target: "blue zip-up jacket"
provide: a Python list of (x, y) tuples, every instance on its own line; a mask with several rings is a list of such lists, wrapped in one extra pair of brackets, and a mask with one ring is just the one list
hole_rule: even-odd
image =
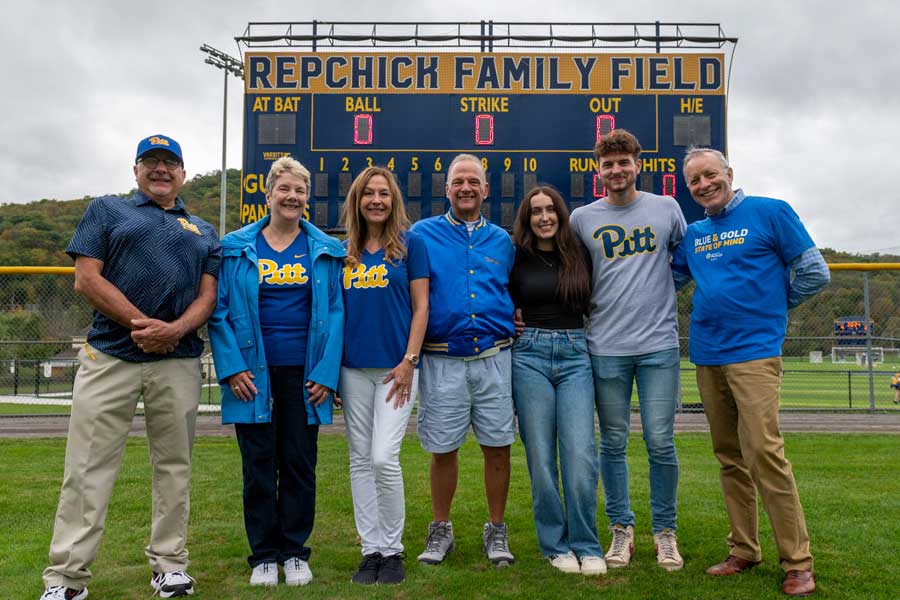
[[(271, 391), (260, 325), (258, 304), (259, 276), (256, 249), (257, 235), (270, 222), (267, 217), (229, 234), (222, 241), (223, 258), (218, 283), (218, 303), (207, 323), (216, 371), (221, 389), (222, 423), (271, 423)], [(308, 237), (312, 279), (312, 300), (304, 376), (306, 380), (321, 384), (333, 390), (337, 388), (342, 355), (344, 316), (340, 277), (345, 251), (338, 240), (328, 236), (309, 222), (301, 220), (301, 227)], [(258, 393), (253, 402), (245, 402), (237, 398), (225, 381), (231, 375), (246, 370), (252, 371)], [(328, 424), (332, 423), (333, 401), (331, 397), (317, 407), (308, 406), (308, 425)], [(304, 387), (304, 398), (308, 401), (308, 391)]]
[(514, 307), (508, 291), (509, 274), (513, 266), (515, 253), (509, 234), (481, 217), (470, 236), (465, 225), (448, 210), (446, 214), (419, 221), (412, 228), (425, 242), (428, 252), (430, 272), (429, 317), (423, 348), (424, 352), (460, 357), (475, 356), (496, 347), (503, 349), (510, 346), (514, 328), (513, 319)]

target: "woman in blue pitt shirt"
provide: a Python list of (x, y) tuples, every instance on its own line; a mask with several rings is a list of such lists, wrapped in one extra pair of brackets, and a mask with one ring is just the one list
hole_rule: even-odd
[(343, 341), (343, 304), (340, 286), (340, 270), (345, 252), (341, 244), (302, 218), (310, 192), (309, 171), (293, 158), (283, 156), (272, 165), (265, 184), (269, 216), (227, 235), (222, 241), (223, 254), (217, 305), (208, 325), (217, 375), (222, 388), (222, 423), (234, 423), (242, 458), (244, 519), (251, 552), (248, 561), (252, 569), (250, 585), (275, 585), (279, 582), (278, 563), (283, 565), (287, 585), (305, 585), (313, 579), (307, 562), (311, 552), (306, 544), (314, 524), (318, 426), (332, 423), (332, 395), (337, 386)]
[(347, 195), (343, 218), (347, 233), (345, 244), (347, 253), (342, 279), (346, 312), (343, 360), (340, 379), (340, 391), (346, 422), (350, 456), (350, 475), (356, 525), (361, 539), (363, 559), (351, 581), (360, 584), (395, 584), (404, 581), (402, 536), (405, 518), (404, 490), (399, 453), (418, 387), (417, 362), (428, 320), (429, 267), (425, 246), (419, 237), (408, 230), (409, 222), (400, 191), (391, 172), (381, 167), (369, 167), (356, 178)]
[[(527, 326), (513, 345), (512, 365), (513, 396), (531, 480), (534, 518), (540, 549), (554, 567), (563, 572), (599, 576), (607, 571), (596, 528), (597, 482), (593, 376), (584, 333), (584, 318), (588, 312), (591, 292), (589, 258), (570, 227), (565, 203), (557, 191), (549, 187), (536, 187), (527, 194), (520, 205), (514, 228), (515, 262), (510, 277), (510, 293), (517, 308), (517, 319)], [(557, 464), (557, 444), (563, 492), (559, 490)]]

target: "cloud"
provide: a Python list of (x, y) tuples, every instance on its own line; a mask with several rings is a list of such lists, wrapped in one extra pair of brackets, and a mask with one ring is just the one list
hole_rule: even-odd
[[(642, 0), (616, 4), (574, 0), (557, 3), (549, 17), (544, 3), (458, 1), (451, 4), (429, 0), (416, 3), (414, 15), (407, 0), (362, 4), (345, 0), (316, 1), (287, 8), (283, 2), (197, 1), (164, 9), (143, 4), (55, 0), (39, 3), (18, 2), (5, 8), (0, 37), (5, 59), (0, 107), (4, 143), (0, 147), (1, 202), (23, 202), (46, 197), (64, 199), (128, 190), (134, 185), (131, 167), (136, 140), (153, 132), (167, 132), (183, 144), (189, 176), (220, 168), (223, 74), (205, 63), (199, 47), (203, 42), (237, 56), (234, 36), (241, 34), (249, 21), (370, 20), (471, 21), (650, 22), (719, 22), (725, 34), (741, 38), (735, 51), (729, 98), (729, 150), (738, 182), (750, 193), (770, 194), (790, 201), (819, 244), (847, 250), (879, 249), (896, 245), (893, 142), (900, 134), (897, 102), (900, 62), (896, 60), (896, 23), (900, 22), (900, 4), (872, 1), (713, 3), (691, 0), (676, 3)], [(228, 100), (228, 165), (241, 165), (242, 98), (239, 81), (230, 80)]]

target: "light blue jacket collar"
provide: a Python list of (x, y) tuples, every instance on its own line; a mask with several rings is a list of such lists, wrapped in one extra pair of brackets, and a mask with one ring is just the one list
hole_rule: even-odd
[[(256, 253), (256, 240), (259, 233), (269, 224), (271, 216), (267, 215), (262, 219), (247, 225), (238, 230), (228, 234), (222, 241), (223, 255), (228, 256), (234, 256), (246, 251), (248, 255), (255, 259)], [(313, 259), (324, 253), (333, 257), (340, 258), (346, 255), (345, 249), (338, 240), (326, 234), (307, 220), (300, 220), (301, 228), (314, 244), (310, 244)]]

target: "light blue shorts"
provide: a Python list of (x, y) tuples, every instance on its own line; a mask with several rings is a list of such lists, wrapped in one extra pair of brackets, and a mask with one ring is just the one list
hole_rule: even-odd
[(423, 355), (419, 383), (418, 434), (423, 450), (432, 453), (446, 453), (456, 450), (464, 443), (470, 424), (480, 445), (491, 447), (509, 446), (513, 443), (515, 435), (511, 389), (511, 352), (506, 349), (493, 356), (469, 360), (432, 354)]

